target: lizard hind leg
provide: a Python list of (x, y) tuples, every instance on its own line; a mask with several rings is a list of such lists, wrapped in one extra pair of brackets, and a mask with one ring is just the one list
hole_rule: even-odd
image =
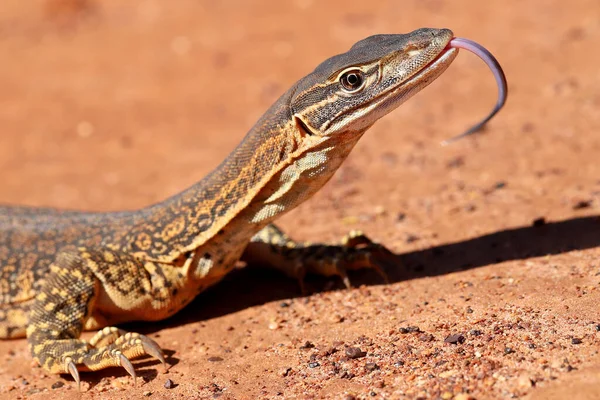
[(282, 271), (289, 276), (297, 278), (303, 291), (303, 280), (306, 273), (312, 273), (325, 276), (339, 276), (347, 288), (352, 287), (346, 271), (361, 269), (374, 269), (387, 283), (388, 279), (385, 269), (393, 267), (399, 263), (398, 259), (393, 253), (383, 246), (374, 242), (362, 233), (354, 230), (344, 237), (339, 245), (314, 244), (297, 242), (291, 239), (277, 227), (271, 224), (264, 228), (253, 237), (251, 242), (247, 247), (242, 259), (250, 263), (263, 264)]
[[(101, 262), (97, 257), (90, 257), (92, 253), (84, 252), (80, 254), (62, 253), (50, 267), (50, 271), (43, 286), (32, 305), (27, 333), (28, 340), (33, 358), (45, 369), (52, 373), (70, 373), (80, 387), (79, 370), (98, 370), (110, 367), (123, 367), (135, 380), (136, 376), (133, 366), (129, 360), (147, 354), (156, 358), (165, 365), (164, 357), (160, 348), (155, 342), (143, 335), (135, 333), (127, 333), (117, 328), (110, 327), (102, 329), (88, 342), (80, 338), (81, 331), (92, 312), (101, 287), (102, 270), (100, 266)], [(127, 271), (136, 271), (132, 268)]]

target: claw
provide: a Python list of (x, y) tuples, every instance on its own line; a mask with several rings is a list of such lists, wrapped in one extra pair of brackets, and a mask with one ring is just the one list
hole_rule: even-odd
[(351, 289), (352, 287), (351, 283), (347, 275), (346, 275), (342, 277), (342, 280), (347, 289)]
[(386, 284), (388, 284), (390, 283), (389, 278), (387, 274), (381, 267), (381, 266), (375, 263), (373, 263), (371, 267), (373, 269), (380, 275)]
[(160, 361), (164, 367), (165, 373), (167, 370), (167, 366), (162, 350), (159, 345), (149, 338), (145, 337), (141, 337), (141, 342), (144, 350), (147, 354)]
[(134, 386), (136, 386), (136, 382), (137, 378), (134, 367), (127, 357), (121, 353), (119, 353), (119, 358), (121, 366), (133, 377), (134, 381)]
[(66, 362), (66, 366), (65, 368), (71, 375), (77, 384), (78, 390), (79, 391), (81, 391), (80, 380), (79, 372), (78, 371), (74, 362), (69, 358), (67, 358)]
[(351, 289), (352, 287), (350, 280), (347, 274), (345, 269), (342, 269), (341, 267), (339, 268), (338, 268), (336, 272), (337, 274), (342, 280), (347, 289)]

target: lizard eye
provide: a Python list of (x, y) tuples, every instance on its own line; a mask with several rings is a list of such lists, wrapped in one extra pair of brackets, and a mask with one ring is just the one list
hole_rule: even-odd
[(364, 76), (363, 72), (357, 69), (353, 69), (346, 72), (340, 77), (340, 83), (343, 89), (348, 92), (352, 93), (356, 92), (361, 89), (364, 85)]

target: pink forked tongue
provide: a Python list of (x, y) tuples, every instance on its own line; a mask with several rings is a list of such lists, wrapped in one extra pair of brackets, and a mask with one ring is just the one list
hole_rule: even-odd
[(449, 47), (463, 49), (470, 51), (479, 57), (488, 65), (495, 77), (498, 87), (498, 99), (496, 105), (488, 116), (469, 129), (465, 132), (457, 136), (442, 142), (444, 146), (459, 139), (472, 134), (480, 130), (489, 120), (493, 118), (498, 111), (502, 108), (506, 101), (507, 95), (507, 82), (503, 71), (497, 60), (495, 58), (489, 51), (477, 43), (467, 39), (461, 38), (453, 38), (449, 43)]

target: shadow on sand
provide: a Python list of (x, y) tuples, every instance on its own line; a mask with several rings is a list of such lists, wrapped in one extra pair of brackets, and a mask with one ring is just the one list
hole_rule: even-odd
[[(600, 216), (591, 216), (500, 231), (464, 241), (438, 246), (419, 251), (396, 255), (401, 268), (387, 271), (391, 282), (395, 282), (427, 276), (434, 276), (481, 267), (502, 262), (563, 253), (573, 250), (581, 250), (600, 246)], [(222, 282), (202, 293), (184, 310), (168, 320), (154, 325), (150, 331), (158, 330), (168, 326), (174, 326), (213, 318), (235, 312), (239, 310), (273, 301), (301, 296), (297, 282), (275, 271), (258, 268), (244, 268), (231, 274)], [(371, 285), (384, 283), (375, 272), (363, 270), (351, 272), (351, 280), (355, 286), (362, 284)], [(325, 286), (325, 278), (307, 277), (307, 289), (314, 292)], [(333, 289), (344, 287), (340, 281)]]

